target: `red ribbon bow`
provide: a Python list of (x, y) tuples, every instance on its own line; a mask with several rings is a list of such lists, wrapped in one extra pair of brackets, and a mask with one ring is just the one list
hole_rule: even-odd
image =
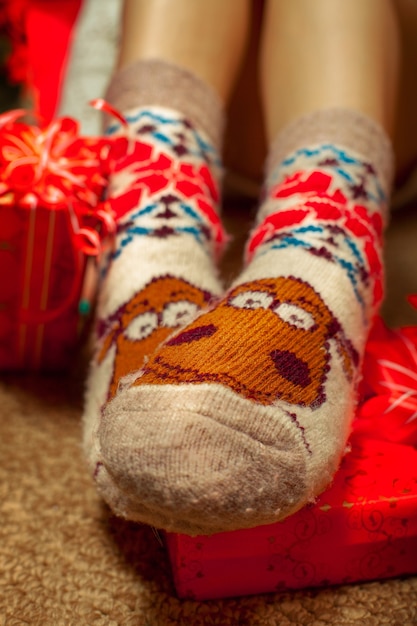
[[(17, 121), (28, 113), (23, 110), (14, 110), (0, 116), (0, 205), (14, 205), (29, 209), (40, 206), (53, 210), (69, 210), (75, 244), (86, 254), (98, 254), (101, 248), (100, 239), (115, 230), (114, 220), (108, 206), (101, 201), (106, 186), (110, 145), (106, 139), (84, 138), (79, 136), (79, 125), (74, 119), (66, 117), (56, 120), (44, 127), (40, 127)], [(100, 235), (96, 229), (99, 224)]]
[[(367, 344), (363, 367), (363, 377), (360, 394), (361, 398), (357, 418), (354, 424), (355, 432), (365, 432), (374, 438), (410, 445), (417, 445), (417, 327), (413, 326), (393, 330), (387, 327), (381, 319), (377, 318), (373, 327)], [(412, 296), (408, 299), (417, 309), (417, 296)]]

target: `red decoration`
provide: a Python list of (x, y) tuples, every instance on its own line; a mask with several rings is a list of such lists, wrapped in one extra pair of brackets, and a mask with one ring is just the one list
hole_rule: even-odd
[[(252, 529), (199, 537), (167, 533), (166, 540), (178, 595), (198, 600), (379, 579), (417, 572), (417, 326), (390, 331), (378, 318), (370, 335), (364, 362), (361, 400), (350, 441), (350, 451), (346, 454), (330, 488), (319, 497), (314, 505), (307, 506), (282, 522)], [(409, 299), (417, 305), (417, 296)]]
[[(417, 447), (417, 327), (407, 327), (396, 330), (388, 329), (381, 319), (377, 318), (368, 340), (363, 367), (363, 379), (361, 389), (361, 400), (355, 425), (356, 432), (372, 433), (374, 438)], [(416, 296), (409, 298), (417, 306)]]
[(5, 61), (10, 82), (22, 84), (34, 99), (34, 108), (46, 123), (51, 121), (58, 107), (67, 67), (67, 63), (77, 20), (82, 4), (82, 0), (61, 0), (57, 1), (45, 0), (0, 0), (0, 28), (6, 35), (10, 44), (10, 53)]
[[(92, 139), (79, 137), (79, 124), (71, 118), (61, 118), (42, 128), (16, 121), (27, 113), (22, 110), (16, 110), (0, 115), (0, 168), (2, 176), (0, 182), (0, 205), (18, 206), (24, 209), (39, 207), (55, 210), (64, 210), (69, 212), (75, 238), (86, 253), (97, 254), (99, 250), (99, 242), (96, 232), (93, 228), (80, 228), (78, 223), (80, 218), (94, 218), (102, 223), (106, 231), (113, 230), (114, 226), (107, 208), (100, 202), (106, 183), (111, 150), (109, 142), (103, 139)], [(82, 244), (82, 237), (86, 238), (88, 245)]]
[(0, 297), (0, 369), (51, 369), (68, 365), (76, 343), (79, 321), (78, 306), (84, 282), (86, 257), (99, 255), (103, 238), (112, 233), (115, 227), (112, 216), (102, 197), (106, 184), (110, 153), (110, 144), (104, 140), (81, 138), (78, 132), (78, 124), (69, 117), (57, 120), (44, 127), (37, 127), (18, 121), (24, 111), (12, 111), (0, 116), (0, 215), (2, 222), (0, 249), (0, 271), (2, 278)]
[(26, 22), (28, 61), (30, 74), (29, 85), (33, 91), (34, 100), (37, 111), (45, 122), (51, 122), (58, 108), (65, 79), (69, 55), (76, 26), (77, 18), (82, 5), (82, 0), (59, 0), (59, 2), (48, 0), (29, 0)]

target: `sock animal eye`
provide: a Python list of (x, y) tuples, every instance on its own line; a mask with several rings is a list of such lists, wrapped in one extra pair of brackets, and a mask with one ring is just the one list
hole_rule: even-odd
[(151, 335), (154, 330), (158, 327), (158, 315), (154, 312), (149, 311), (143, 313), (139, 315), (135, 318), (133, 320), (125, 330), (124, 335), (128, 338), (132, 340), (141, 340)]
[(315, 320), (312, 314), (304, 309), (296, 305), (288, 303), (281, 303), (272, 310), (285, 322), (303, 330), (311, 330), (316, 325)]
[(229, 300), (229, 304), (237, 308), (254, 309), (262, 308), (267, 309), (270, 307), (273, 302), (273, 297), (269, 293), (262, 291), (251, 291), (244, 291), (238, 294)]
[(180, 301), (168, 303), (163, 310), (162, 319), (162, 324), (163, 326), (172, 328), (186, 324), (192, 320), (199, 310), (199, 307), (194, 302), (184, 300)]

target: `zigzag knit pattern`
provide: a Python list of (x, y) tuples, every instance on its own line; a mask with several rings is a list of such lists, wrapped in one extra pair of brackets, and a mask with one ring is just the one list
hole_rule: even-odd
[[(368, 290), (371, 286), (371, 308), (379, 307), (383, 294), (383, 271), (381, 255), (382, 233), (387, 211), (387, 198), (372, 164), (346, 150), (333, 145), (320, 145), (309, 149), (300, 149), (283, 161), (279, 169), (279, 181), (274, 183), (274, 171), (267, 182), (268, 190), (260, 218), (266, 215), (252, 235), (247, 247), (247, 260), (251, 259), (256, 249), (262, 247), (256, 254), (262, 254), (265, 250), (298, 247), (338, 265), (347, 275), (357, 300), (365, 307), (369, 299)], [(278, 203), (279, 211), (273, 209)]]

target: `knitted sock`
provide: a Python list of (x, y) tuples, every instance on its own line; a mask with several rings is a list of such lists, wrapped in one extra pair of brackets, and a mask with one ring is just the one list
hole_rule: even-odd
[[(106, 99), (124, 115), (128, 122), (127, 141), (120, 140), (120, 149), (109, 184), (108, 198), (117, 218), (117, 236), (114, 250), (103, 283), (100, 288), (96, 329), (96, 349), (88, 380), (84, 417), (84, 446), (91, 470), (105, 499), (110, 502), (124, 500), (103, 467), (97, 433), (102, 408), (115, 394), (123, 378), (140, 369), (153, 350), (173, 332), (189, 321), (221, 291), (214, 262), (224, 243), (224, 235), (218, 215), (219, 150), (223, 119), (222, 106), (211, 89), (186, 70), (160, 61), (154, 60), (137, 63), (119, 72), (113, 80)], [(126, 135), (126, 129), (118, 123), (108, 128), (110, 134)]]
[(217, 305), (201, 315), (154, 353), (130, 388), (123, 390), (105, 411), (99, 433), (105, 466), (122, 492), (130, 494), (129, 517), (179, 532), (204, 534), (271, 523), (280, 520), (312, 500), (329, 484), (344, 452), (354, 410), (362, 354), (371, 319), (380, 304), (383, 288), (382, 233), (391, 174), (391, 144), (376, 123), (355, 111), (336, 109), (317, 112), (295, 121), (279, 135), (270, 156), (265, 194), (255, 229), (247, 246), (248, 263), (240, 277)]

